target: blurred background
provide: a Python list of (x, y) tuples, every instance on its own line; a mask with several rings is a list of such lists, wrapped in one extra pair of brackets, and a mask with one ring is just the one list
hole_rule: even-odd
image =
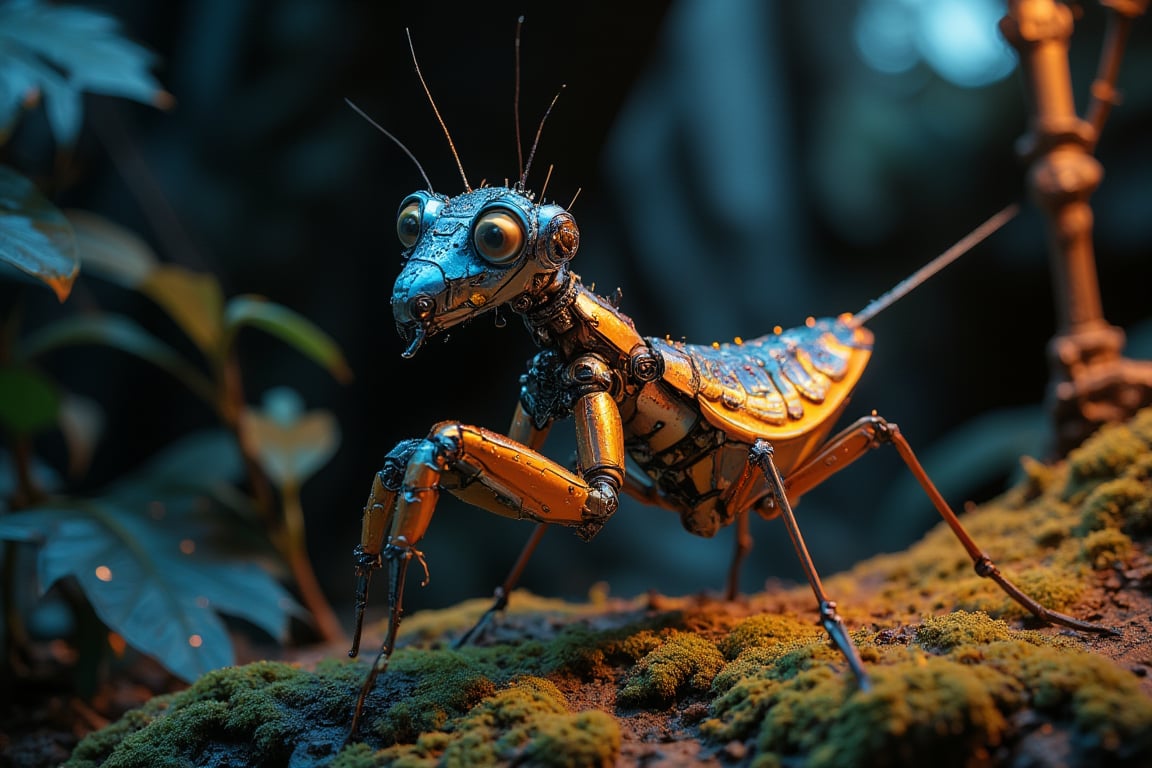
[[(1024, 170), (1014, 146), (1027, 129), (1026, 99), (1013, 52), (996, 31), (1005, 6), (992, 0), (854, 0), (837, 3), (765, 3), (754, 0), (644, 0), (574, 4), (495, 0), (450, 10), (444, 4), (314, 0), (155, 2), (113, 0), (85, 3), (119, 18), (128, 36), (158, 53), (157, 77), (176, 99), (167, 112), (119, 99), (88, 97), (85, 129), (71, 158), (57, 158), (40, 113), (30, 113), (9, 149), (26, 169), (66, 162), (69, 181), (57, 204), (95, 211), (139, 233), (164, 260), (218, 275), (227, 294), (260, 293), (307, 316), (341, 345), (355, 377), (343, 385), (278, 341), (254, 334), (241, 339), (248, 400), (285, 383), (299, 391), (307, 408), (330, 410), (340, 426), (340, 449), (302, 489), (310, 552), (328, 599), (350, 620), (353, 548), (373, 474), (390, 448), (445, 418), (506, 429), (518, 395), (518, 378), (536, 349), (513, 316), (504, 328), (485, 317), (404, 361), (388, 303), (400, 262), (393, 220), (402, 197), (425, 184), (411, 159), (347, 106), (348, 98), (408, 146), (442, 194), (464, 189), (452, 155), (414, 70), (405, 29), (472, 185), (516, 177), (514, 34), (523, 14), (519, 98), (522, 140), (528, 146), (551, 99), (564, 88), (541, 134), (528, 185), (538, 190), (552, 166), (546, 198), (573, 208), (583, 238), (573, 269), (605, 296), (620, 287), (624, 309), (643, 334), (719, 342), (860, 308), (1024, 192)], [(985, 500), (1006, 487), (1022, 453), (1044, 458), (1048, 426), (1041, 405), (1049, 377), (1045, 347), (1056, 329), (1043, 219), (1027, 204), (1022, 215), (984, 245), (871, 322), (877, 348), (845, 420), (874, 411), (899, 424), (955, 507)], [(1106, 318), (1128, 331), (1131, 356), (1152, 356), (1152, 141), (1152, 21), (1138, 21), (1119, 82), (1123, 96), (1098, 144), (1106, 179), (1094, 197), (1098, 266)], [(599, 581), (625, 597), (652, 589), (672, 594), (722, 589), (733, 545), (730, 530), (704, 541), (682, 531), (677, 516), (628, 501), (590, 544), (559, 528), (546, 536), (522, 583), (537, 593), (580, 599)], [(796, 508), (818, 568), (829, 575), (871, 555), (903, 548), (939, 520), (892, 452), (881, 450), (812, 492)], [(66, 357), (71, 386), (106, 405), (108, 430), (85, 484), (95, 489), (214, 416), (167, 374), (104, 348)], [(410, 611), (492, 594), (533, 528), (444, 499), (422, 546), (432, 573), (426, 589), (409, 582)], [(742, 587), (756, 591), (769, 579), (801, 579), (782, 524), (757, 520)], [(131, 313), (175, 345), (187, 343), (149, 302), (82, 278), (73, 300)], [(1072, 74), (1083, 106), (1101, 48), (1102, 7), (1085, 3), (1073, 37)], [(567, 462), (570, 436), (562, 425), (547, 450)]]

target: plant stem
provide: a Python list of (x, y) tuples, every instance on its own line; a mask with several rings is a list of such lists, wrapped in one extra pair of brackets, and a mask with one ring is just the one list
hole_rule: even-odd
[(313, 616), (316, 628), (326, 644), (347, 644), (347, 638), (342, 626), (321, 588), (307, 553), (306, 531), (298, 483), (292, 482), (284, 485), (281, 489), (288, 561), (303, 602)]

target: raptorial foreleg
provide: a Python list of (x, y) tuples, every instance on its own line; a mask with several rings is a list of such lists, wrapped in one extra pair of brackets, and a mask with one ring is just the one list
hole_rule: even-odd
[[(382, 494), (395, 503), (395, 511), (389, 518), (388, 543), (383, 549), (383, 558), (390, 563), (389, 625), (386, 638), (358, 699), (349, 736), (354, 736), (363, 707), (377, 677), (387, 668), (402, 615), (403, 582), (406, 569), (412, 558), (423, 562), (423, 555), (416, 547), (425, 534), (443, 489), (472, 505), (503, 516), (571, 527), (586, 539), (595, 534), (616, 510), (624, 473), (624, 450), (619, 411), (594, 367), (587, 377), (584, 358), (573, 364), (576, 383), (588, 380), (587, 386), (578, 387), (575, 411), (580, 472), (574, 472), (519, 442), (489, 430), (456, 422), (442, 422), (434, 427), (427, 438), (406, 449), (407, 459), (402, 482), (393, 492), (381, 480)], [(378, 535), (377, 520), (372, 521), (372, 536)]]

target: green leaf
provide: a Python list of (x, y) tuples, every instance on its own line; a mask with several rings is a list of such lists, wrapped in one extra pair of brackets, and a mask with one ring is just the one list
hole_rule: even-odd
[(83, 210), (70, 209), (63, 212), (73, 228), (79, 260), (86, 274), (95, 274), (129, 289), (136, 289), (150, 273), (156, 269), (159, 262), (152, 248), (136, 233), (99, 215)]
[(209, 670), (232, 665), (236, 661), (228, 631), (219, 614), (241, 617), (279, 640), (285, 636), (290, 615), (302, 615), (302, 609), (268, 573), (249, 561), (216, 559), (207, 554), (195, 522), (204, 518), (202, 510), (192, 514), (192, 503), (166, 505), (170, 509), (181, 507), (179, 512), (157, 520), (108, 499), (90, 502), (69, 502), (9, 514), (0, 519), (0, 539), (39, 542), (38, 575), (42, 593), (59, 580), (74, 576), (101, 620), (136, 649), (155, 658), (180, 679), (190, 682)]
[(63, 301), (68, 297), (79, 269), (79, 264), (73, 232), (70, 223), (59, 210), (40, 194), (33, 182), (10, 168), (0, 165), (0, 260), (9, 264), (41, 280), (54, 290), (59, 300)]
[(1, 366), (0, 371), (0, 426), (14, 434), (31, 435), (55, 425), (60, 407), (60, 396), (53, 382), (43, 375), (29, 368), (9, 366)]
[(211, 359), (216, 360), (221, 346), (222, 330), (223, 297), (217, 278), (211, 274), (196, 272), (173, 264), (161, 264), (151, 271), (139, 285), (139, 290), (156, 302), (163, 308), (198, 347)]
[(129, 318), (117, 315), (88, 315), (66, 317), (40, 329), (21, 341), (18, 352), (25, 358), (35, 357), (66, 346), (81, 344), (97, 344), (112, 347), (144, 359), (165, 370), (184, 383), (196, 394), (210, 404), (215, 404), (215, 389), (211, 381), (176, 351), (146, 331)]
[(285, 341), (326, 369), (341, 382), (351, 381), (351, 371), (338, 344), (308, 319), (288, 308), (259, 296), (249, 294), (234, 297), (228, 302), (225, 312), (225, 329), (230, 338), (241, 327), (247, 325), (259, 328)]
[(20, 109), (29, 103), (33, 94), (43, 92), (49, 122), (57, 141), (64, 146), (72, 146), (78, 134), (82, 117), (81, 92), (88, 92), (119, 96), (162, 107), (170, 105), (171, 96), (162, 89), (150, 72), (156, 61), (153, 53), (124, 37), (116, 20), (105, 13), (82, 7), (43, 3), (32, 0), (14, 0), (0, 4), (0, 128), (10, 127), (15, 121)]

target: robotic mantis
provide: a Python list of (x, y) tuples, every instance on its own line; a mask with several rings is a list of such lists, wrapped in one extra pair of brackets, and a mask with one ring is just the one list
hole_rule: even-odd
[[(970, 536), (920, 464), (898, 426), (873, 413), (832, 434), (870, 358), (874, 336), (864, 325), (877, 313), (996, 230), (1015, 214), (1015, 205), (1004, 209), (931, 263), (856, 314), (809, 320), (802, 326), (723, 344), (699, 345), (642, 335), (619, 307), (591, 291), (569, 265), (580, 244), (574, 217), (561, 206), (540, 200), (525, 187), (534, 147), (515, 184), (472, 189), (456, 156), (466, 191), (451, 197), (433, 191), (431, 183), (402, 200), (395, 225), (405, 259), (390, 300), (397, 329), (411, 358), (427, 339), (496, 308), (506, 307), (520, 317), (540, 350), (530, 362), (507, 434), (453, 420), (436, 423), (424, 437), (399, 441), (375, 476), (363, 514), (361, 541), (355, 552), (358, 579), (356, 628), (350, 656), (357, 656), (370, 577), (376, 570), (387, 567), (389, 609), (385, 639), (359, 693), (350, 733), (354, 736), (366, 700), (378, 676), (386, 671), (396, 644), (407, 570), (414, 559), (428, 572), (420, 546), (444, 491), (488, 513), (536, 522), (536, 530), (485, 619), (502, 606), (544, 528), (565, 526), (585, 540), (593, 538), (615, 513), (622, 494), (677, 513), (688, 532), (710, 538), (725, 526), (738, 525), (737, 550), (729, 580), (729, 597), (734, 596), (736, 571), (751, 545), (746, 530), (749, 515), (782, 519), (816, 602), (821, 623), (862, 689), (870, 686), (866, 668), (815, 567), (792, 508), (797, 499), (881, 444), (894, 447), (971, 559), (976, 569), (1041, 621), (1085, 632), (1113, 634), (1114, 630), (1050, 610), (1020, 590)], [(572, 469), (543, 454), (542, 447), (552, 424), (569, 417), (575, 422), (577, 465)]]

